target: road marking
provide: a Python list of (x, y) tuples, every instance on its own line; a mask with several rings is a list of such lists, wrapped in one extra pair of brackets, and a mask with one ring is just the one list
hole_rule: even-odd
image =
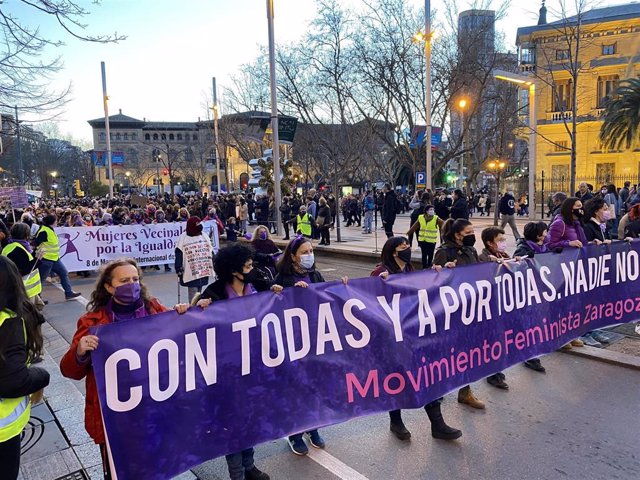
[[(89, 301), (83, 296), (79, 296), (69, 300), (74, 300), (79, 302), (79, 303), (85, 307), (88, 305)], [(56, 288), (64, 293), (64, 290), (61, 285), (57, 283), (49, 282), (50, 284)]]
[(324, 468), (343, 480), (368, 480), (368, 478), (342, 462), (324, 450), (320, 449), (310, 448), (307, 456)]
[(334, 268), (324, 268), (326, 269), (322, 269), (319, 271), (326, 272), (332, 272), (338, 270)]

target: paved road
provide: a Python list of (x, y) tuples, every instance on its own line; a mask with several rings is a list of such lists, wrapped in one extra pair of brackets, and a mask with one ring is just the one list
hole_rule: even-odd
[[(257, 446), (256, 460), (259, 467), (276, 479), (360, 480), (421, 479), (640, 479), (640, 455), (637, 448), (640, 429), (640, 375), (635, 371), (555, 352), (543, 359), (548, 372), (545, 376), (516, 365), (506, 372), (511, 389), (506, 393), (481, 382), (473, 388), (487, 404), (487, 411), (475, 411), (456, 403), (453, 394), (446, 397), (443, 410), (449, 423), (463, 430), (463, 437), (454, 443), (435, 440), (430, 436), (428, 420), (423, 410), (406, 411), (405, 420), (414, 437), (411, 442), (401, 443), (388, 432), (388, 415), (380, 414), (321, 429), (328, 445), (325, 452), (314, 451), (310, 457), (302, 458), (292, 455), (284, 439)], [(65, 339), (70, 339), (83, 306), (77, 301), (64, 302), (62, 292), (47, 287), (46, 293), (51, 302), (47, 309), (49, 322)], [(353, 278), (368, 275), (373, 264), (320, 258), (317, 264), (330, 281), (346, 274)], [(144, 278), (152, 293), (168, 306), (176, 302), (175, 274), (151, 272)], [(199, 478), (212, 480), (227, 479), (225, 460), (215, 459), (192, 470)], [(71, 278), (74, 285), (87, 298), (96, 277), (87, 280)]]

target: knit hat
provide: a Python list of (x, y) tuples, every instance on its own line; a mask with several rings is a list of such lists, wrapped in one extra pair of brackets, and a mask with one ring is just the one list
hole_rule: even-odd
[(197, 216), (191, 216), (187, 221), (186, 231), (188, 236), (197, 236), (201, 234), (202, 230), (201, 219)]

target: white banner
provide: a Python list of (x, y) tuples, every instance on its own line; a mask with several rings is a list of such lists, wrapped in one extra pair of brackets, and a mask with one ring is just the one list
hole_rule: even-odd
[[(59, 227), (54, 229), (60, 240), (60, 252), (61, 260), (69, 272), (96, 270), (102, 265), (119, 258), (127, 257), (134, 258), (140, 266), (168, 264), (173, 264), (175, 260), (175, 246), (178, 239), (186, 228), (186, 222), (141, 225), (86, 227)], [(213, 246), (214, 252), (217, 253), (219, 246), (219, 239), (217, 225), (215, 221), (202, 222), (204, 233), (208, 234)]]

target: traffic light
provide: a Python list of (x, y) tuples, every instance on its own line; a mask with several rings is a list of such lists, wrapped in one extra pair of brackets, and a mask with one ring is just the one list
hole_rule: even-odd
[(166, 169), (163, 169), (163, 175), (166, 176), (169, 174), (168, 169), (164, 168)]

